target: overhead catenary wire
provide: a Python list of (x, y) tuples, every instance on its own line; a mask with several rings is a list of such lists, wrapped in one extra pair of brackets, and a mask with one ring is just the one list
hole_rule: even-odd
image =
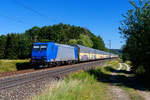
[[(0, 17), (10, 20), (14, 22), (28, 26), (31, 26), (31, 24), (26, 23), (22, 20), (8, 15), (4, 14), (1, 14), (0, 12)], [(49, 17), (45, 15), (44, 15), (38, 11), (37, 11), (34, 9), (25, 5), (17, 0), (13, 0), (15, 3), (21, 6), (26, 9), (27, 9), (36, 14), (42, 17), (47, 18)]]
[(25, 23), (25, 22), (19, 19), (17, 19), (13, 17), (8, 16), (3, 14), (0, 14), (0, 17), (2, 17), (9, 20), (13, 21), (17, 23), (22, 24), (29, 26), (30, 24)]
[[(26, 5), (18, 0), (12, 0), (14, 3), (32, 12), (44, 18), (45, 20), (45, 18), (50, 19), (48, 16), (42, 13), (35, 9), (31, 7)], [(51, 20), (54, 21), (56, 21), (56, 19)]]
[(42, 17), (47, 18), (49, 17), (45, 15), (34, 9), (28, 6), (21, 2), (17, 0), (13, 0), (15, 4), (16, 3), (18, 5), (19, 5), (28, 10)]

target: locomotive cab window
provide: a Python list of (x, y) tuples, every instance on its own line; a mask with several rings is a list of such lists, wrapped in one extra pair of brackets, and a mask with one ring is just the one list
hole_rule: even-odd
[(34, 48), (35, 49), (39, 48), (40, 47), (36, 45), (32, 47)]
[(36, 51), (40, 50), (40, 46), (38, 45), (34, 45), (33, 48), (33, 50), (37, 50)]
[(41, 45), (41, 50), (46, 50), (47, 49), (47, 45)]
[(47, 45), (34, 45), (33, 48), (33, 50), (38, 51), (42, 50), (46, 50), (47, 49)]

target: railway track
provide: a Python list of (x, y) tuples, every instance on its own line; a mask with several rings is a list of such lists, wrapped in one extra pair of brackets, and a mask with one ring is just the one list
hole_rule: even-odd
[(104, 60), (103, 60), (88, 62), (80, 63), (72, 65), (63, 66), (51, 68), (47, 68), (43, 70), (40, 70), (28, 73), (16, 75), (14, 76), (2, 78), (0, 78), (0, 100), (29, 100), (33, 95), (41, 93), (41, 91), (45, 90), (46, 87), (47, 89), (47, 84), (48, 86), (51, 82), (63, 79), (64, 76), (68, 75), (73, 72), (76, 72), (80, 70), (86, 70), (90, 69), (103, 65), (108, 59)]
[(37, 70), (33, 68), (29, 69), (21, 70), (9, 72), (4, 72), (0, 73), (0, 79), (9, 77), (13, 77), (19, 75), (26, 74), (34, 72), (36, 72), (48, 70), (54, 70), (61, 67), (65, 67), (66, 66), (66, 67), (71, 65), (62, 65), (63, 66), (58, 66), (54, 67), (46, 68), (39, 69)]
[(31, 72), (36, 71), (32, 68), (30, 69), (21, 70), (17, 71), (7, 72), (1, 72), (0, 74), (0, 78), (9, 77), (9, 76), (13, 76), (17, 75)]
[(94, 68), (96, 66), (101, 64), (101, 65), (106, 61), (108, 60), (99, 60), (101, 61), (96, 61), (83, 63), (72, 65), (70, 65), (66, 67), (61, 67), (50, 70), (44, 70), (36, 72), (32, 72), (27, 74), (24, 74), (12, 77), (8, 77), (6, 78), (0, 79), (0, 90), (9, 88), (17, 86), (23, 84), (34, 81), (49, 77), (59, 78), (64, 76), (64, 75), (69, 73), (72, 72), (80, 70), (86, 70), (92, 68)]

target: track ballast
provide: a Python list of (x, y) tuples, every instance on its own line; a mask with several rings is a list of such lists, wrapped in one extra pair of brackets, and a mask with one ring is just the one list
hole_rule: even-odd
[[(5, 90), (11, 90), (9, 89), (13, 88), (26, 84), (30, 83), (30, 84), (35, 82), (35, 83), (43, 79), (48, 79), (50, 78), (55, 79), (57, 80), (62, 78), (70, 73), (75, 72), (81, 70), (86, 70), (91, 69), (104, 64), (105, 62), (106, 61), (111, 60), (109, 59), (105, 60), (101, 60), (89, 62), (86, 62), (72, 65), (64, 66), (59, 67), (45, 70), (37, 71), (33, 72), (20, 75), (19, 75), (12, 77), (8, 77), (1, 79), (0, 80), (0, 89), (1, 91), (3, 90), (7, 91)], [(14, 96), (12, 97), (16, 97), (15, 99), (19, 98), (21, 97)], [(0, 93), (0, 98), (3, 99), (1, 96), (1, 92)], [(19, 94), (21, 90), (18, 90), (18, 92)], [(5, 94), (8, 96), (9, 93)], [(3, 95), (5, 95), (4, 93)]]

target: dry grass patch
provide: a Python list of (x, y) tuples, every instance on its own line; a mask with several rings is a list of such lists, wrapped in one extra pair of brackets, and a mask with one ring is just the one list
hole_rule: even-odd
[[(0, 72), (4, 72), (17, 71), (17, 67), (20, 65), (18, 64), (22, 65), (21, 64), (23, 65), (29, 63), (30, 60), (29, 59), (27, 60), (0, 60)], [(28, 66), (27, 65), (27, 67), (28, 67)], [(17, 66), (17, 65), (18, 65), (18, 66)]]

